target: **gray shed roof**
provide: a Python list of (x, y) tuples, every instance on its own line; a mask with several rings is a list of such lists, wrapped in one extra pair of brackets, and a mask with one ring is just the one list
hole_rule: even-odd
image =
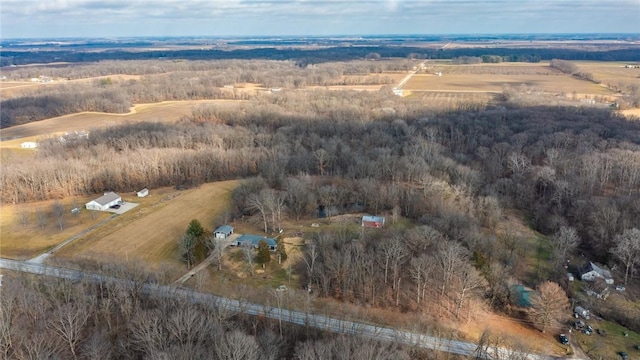
[(234, 229), (232, 226), (228, 225), (222, 225), (215, 230), (214, 233), (222, 233), (227, 234), (232, 233)]
[(121, 196), (113, 192), (108, 192), (99, 198), (94, 200), (92, 200), (101, 205), (106, 205), (116, 200), (121, 199)]

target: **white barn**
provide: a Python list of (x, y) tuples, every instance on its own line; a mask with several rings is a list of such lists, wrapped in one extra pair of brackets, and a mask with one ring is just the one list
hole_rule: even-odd
[(215, 238), (220, 239), (224, 239), (230, 236), (234, 233), (234, 229), (232, 226), (228, 225), (224, 225), (217, 228), (214, 232), (214, 234)]
[(102, 196), (85, 204), (86, 209), (90, 210), (94, 210), (103, 211), (108, 209), (109, 207), (120, 203), (122, 200), (121, 196), (113, 192), (108, 192)]

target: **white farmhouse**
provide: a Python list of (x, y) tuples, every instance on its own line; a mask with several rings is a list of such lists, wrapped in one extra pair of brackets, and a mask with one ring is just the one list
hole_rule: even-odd
[(86, 209), (91, 210), (95, 210), (102, 211), (107, 210), (111, 206), (119, 204), (122, 200), (121, 196), (113, 192), (107, 192), (102, 196), (85, 204)]
[(614, 284), (614, 281), (609, 270), (604, 269), (604, 268), (599, 266), (592, 262), (590, 262), (584, 266), (580, 270), (580, 277), (582, 281), (594, 281), (599, 278), (599, 279), (603, 279), (606, 284)]

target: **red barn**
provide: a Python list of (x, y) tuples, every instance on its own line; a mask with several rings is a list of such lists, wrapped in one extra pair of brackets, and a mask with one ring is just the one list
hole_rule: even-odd
[(385, 219), (384, 217), (378, 216), (372, 216), (366, 215), (362, 217), (362, 226), (365, 227), (369, 227), (380, 228), (384, 227)]

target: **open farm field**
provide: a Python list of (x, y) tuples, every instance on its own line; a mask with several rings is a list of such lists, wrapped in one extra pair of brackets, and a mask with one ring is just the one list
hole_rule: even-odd
[(450, 62), (437, 62), (429, 61), (425, 62), (424, 71), (428, 73), (432, 73), (436, 71), (442, 71), (443, 75), (450, 74), (470, 74), (493, 75), (525, 75), (529, 76), (534, 75), (564, 75), (562, 72), (550, 67), (548, 62), (532, 63), (491, 63), (469, 64), (454, 64)]
[[(571, 100), (592, 99), (599, 103), (614, 102), (622, 95), (603, 84), (598, 84), (573, 77), (550, 67), (548, 63), (512, 63), (459, 65), (448, 63), (426, 62), (423, 71), (416, 74), (402, 87), (406, 96), (423, 99), (436, 107), (450, 107), (451, 103), (457, 106), (466, 103), (484, 104), (492, 98), (488, 96), (480, 96), (474, 95), (482, 93), (493, 96), (500, 94), (506, 89), (525, 94), (536, 94), (548, 96), (558, 96)], [(599, 62), (591, 62), (595, 67)], [(601, 62), (605, 68), (607, 63)], [(436, 96), (427, 93), (436, 93)]]
[(130, 201), (141, 203), (138, 207), (124, 214), (106, 226), (98, 229), (59, 251), (56, 256), (72, 261), (76, 259), (89, 259), (98, 260), (102, 258), (137, 259), (152, 267), (169, 262), (178, 263), (178, 241), (192, 219), (197, 219), (211, 231), (212, 222), (229, 204), (232, 190), (237, 186), (238, 181), (225, 181), (205, 184), (198, 188), (181, 191), (170, 188), (151, 190), (149, 196), (139, 200), (135, 198)]
[(473, 92), (435, 91), (405, 91), (405, 96), (410, 99), (418, 100), (431, 108), (444, 110), (453, 109), (458, 109), (463, 106), (467, 106), (472, 104), (479, 105), (485, 105), (494, 99), (497, 95), (496, 93), (479, 91)]
[[(129, 114), (114, 114), (85, 112), (57, 117), (8, 128), (1, 130), (1, 138), (6, 140), (22, 138), (48, 136), (52, 134), (64, 132), (85, 131), (97, 128), (111, 126), (129, 122), (129, 123), (146, 121), (167, 122), (176, 122), (184, 116), (190, 115), (195, 106), (204, 105), (234, 106), (240, 102), (236, 100), (191, 100), (187, 101), (168, 101), (159, 103), (135, 105)], [(4, 146), (0, 141), (0, 147)]]
[(573, 78), (567, 75), (531, 75), (521, 74), (502, 75), (489, 73), (485, 74), (467, 74), (443, 71), (443, 76), (416, 74), (404, 85), (403, 89), (415, 92), (425, 91), (446, 92), (476, 92), (501, 93), (505, 87), (555, 94), (569, 94), (576, 93), (584, 96), (588, 95), (606, 97), (613, 97), (615, 93), (600, 85), (593, 83)]
[[(59, 200), (64, 208), (64, 229), (60, 230), (57, 219), (51, 212), (54, 200), (16, 205), (1, 205), (0, 210), (0, 257), (25, 260), (31, 258), (57, 245), (67, 239), (108, 218), (111, 214), (104, 212), (96, 212), (92, 213), (84, 209), (84, 204), (96, 196), (81, 196)], [(71, 214), (70, 210), (75, 207), (83, 208), (78, 214)]]
[(131, 80), (139, 80), (143, 77), (140, 75), (135, 75), (116, 74), (112, 75), (108, 75), (77, 79), (53, 78), (51, 82), (35, 82), (28, 79), (23, 79), (16, 81), (4, 81), (0, 82), (0, 92), (2, 95), (2, 99), (7, 99), (24, 96), (34, 95), (40, 93), (46, 89), (55, 89), (55, 88), (69, 84), (86, 84), (97, 83), (101, 80), (109, 79), (110, 82), (115, 83), (123, 82)]
[(623, 85), (631, 86), (630, 85), (640, 86), (640, 68), (626, 68), (625, 65), (638, 65), (638, 64), (623, 62), (608, 62), (586, 61), (578, 61), (574, 62), (578, 66), (580, 70), (592, 74), (595, 79), (599, 81), (604, 85), (611, 87)]

